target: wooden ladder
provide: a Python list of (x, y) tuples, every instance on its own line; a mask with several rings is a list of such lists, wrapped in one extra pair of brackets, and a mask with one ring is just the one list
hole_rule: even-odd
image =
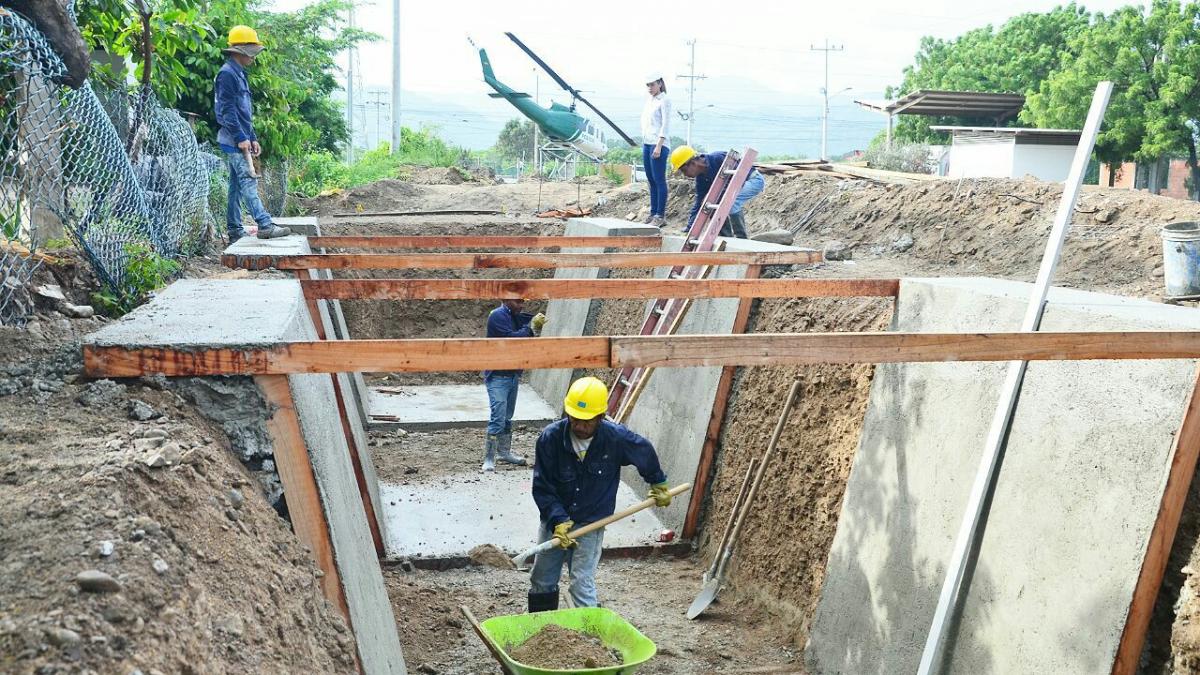
[[(703, 201), (701, 208), (686, 235), (681, 252), (719, 251), (718, 236), (745, 181), (754, 167), (757, 151), (748, 147), (744, 152), (729, 151)], [(610, 389), (608, 415), (620, 424), (626, 420), (654, 368), (626, 367), (620, 371)], [(692, 301), (685, 299), (661, 298), (654, 301), (642, 324), (640, 335), (670, 335), (675, 333)], [(700, 279), (709, 275), (712, 265), (679, 265), (672, 268), (666, 277), (670, 279)]]

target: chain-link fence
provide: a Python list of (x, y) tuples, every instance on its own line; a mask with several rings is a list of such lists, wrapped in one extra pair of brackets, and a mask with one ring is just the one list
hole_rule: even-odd
[(117, 297), (135, 290), (136, 280), (130, 278), (131, 263), (148, 256), (171, 257), (199, 252), (214, 234), (214, 213), (224, 213), (224, 190), (214, 188), (214, 171), (224, 171), (222, 160), (202, 152), (188, 123), (175, 111), (163, 107), (148, 88), (135, 92), (95, 90), (90, 82), (76, 91), (53, 83), (64, 71), (62, 62), (39, 32), (15, 13), (0, 12), (0, 293), (0, 323), (20, 323), (30, 310), (26, 287), (38, 267), (33, 252), (53, 240), (70, 239), (90, 262), (102, 284)]

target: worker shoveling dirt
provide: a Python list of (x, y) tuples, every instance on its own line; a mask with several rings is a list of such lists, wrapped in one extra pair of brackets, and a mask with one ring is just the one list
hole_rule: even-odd
[(551, 624), (544, 627), (520, 645), (508, 650), (510, 655), (521, 663), (541, 668), (563, 670), (588, 669), (623, 665), (623, 661), (619, 652), (606, 646), (599, 638), (558, 625)]

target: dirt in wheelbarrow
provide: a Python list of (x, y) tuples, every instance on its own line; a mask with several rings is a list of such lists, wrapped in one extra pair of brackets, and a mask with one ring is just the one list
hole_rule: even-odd
[(508, 650), (510, 655), (520, 663), (541, 668), (566, 670), (585, 669), (619, 666), (623, 663), (622, 658), (618, 652), (605, 646), (601, 640), (594, 636), (557, 625), (550, 624), (544, 627), (521, 644)]

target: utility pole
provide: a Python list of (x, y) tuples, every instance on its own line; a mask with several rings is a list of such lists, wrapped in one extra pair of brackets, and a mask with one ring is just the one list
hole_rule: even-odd
[(696, 75), (695, 70), (695, 52), (696, 40), (692, 39), (687, 43), (690, 47), (689, 75), (676, 75), (677, 79), (689, 79), (689, 111), (686, 119), (687, 123), (686, 140), (687, 145), (691, 145), (694, 114), (694, 93), (696, 80), (706, 79), (705, 75)]
[[(531, 121), (534, 133), (532, 154), (535, 176), (541, 176), (540, 163), (539, 128), (536, 123)], [(535, 90), (534, 103), (540, 106), (540, 73), (535, 66), (533, 69), (535, 76)]]
[(400, 152), (402, 135), (401, 114), (401, 39), (400, 0), (393, 0), (392, 35), (393, 46), (392, 63), (391, 119), (391, 153), (396, 154)]
[[(354, 93), (354, 65), (355, 49), (352, 45), (348, 51), (348, 57), (346, 84), (346, 105), (347, 125), (349, 140), (347, 148), (347, 162), (353, 162), (355, 155), (354, 144), (355, 140), (354, 117), (355, 100)], [(355, 26), (355, 20), (354, 5), (352, 1), (348, 10), (348, 25), (352, 30)]]
[(824, 98), (823, 109), (821, 123), (821, 146), (820, 159), (824, 160), (828, 160), (828, 147), (827, 142), (828, 138), (829, 100), (829, 52), (844, 51), (844, 46), (831, 46), (826, 38), (824, 47), (818, 48), (814, 46), (810, 46), (810, 51), (819, 51), (824, 52), (825, 65), (824, 69), (825, 73), (824, 85), (821, 91)]

